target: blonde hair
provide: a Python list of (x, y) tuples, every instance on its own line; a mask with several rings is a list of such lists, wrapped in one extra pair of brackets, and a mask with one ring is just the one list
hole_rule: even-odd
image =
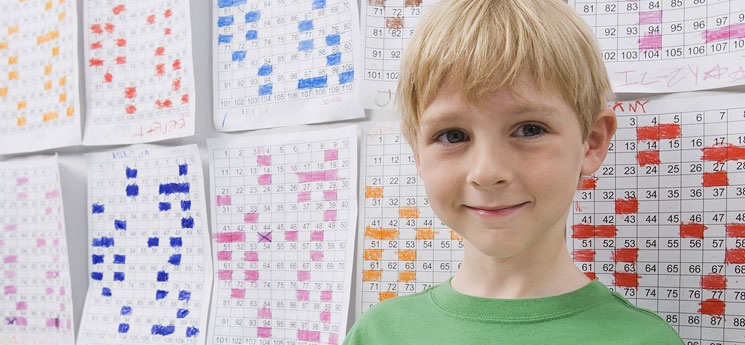
[(584, 141), (588, 136), (596, 115), (606, 107), (606, 102), (612, 98), (612, 88), (594, 36), (582, 19), (562, 0), (443, 0), (430, 9), (417, 28), (403, 56), (397, 92), (397, 101), (402, 117), (402, 132), (411, 145), (415, 145), (420, 117), (447, 79), (459, 90), (466, 101), (476, 105), (486, 94), (513, 86), (520, 74), (526, 71), (540, 90), (556, 91), (578, 115)]

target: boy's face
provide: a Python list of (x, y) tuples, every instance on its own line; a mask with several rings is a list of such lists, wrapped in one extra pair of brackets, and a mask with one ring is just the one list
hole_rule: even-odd
[[(600, 166), (607, 151), (607, 143), (594, 143), (593, 137), (587, 142), (583, 142), (578, 117), (568, 104), (557, 95), (538, 91), (531, 79), (524, 75), (515, 83), (515, 91), (507, 89), (489, 94), (477, 107), (470, 105), (460, 97), (460, 92), (447, 82), (423, 113), (414, 150), (418, 172), (424, 182), (429, 199), (436, 215), (445, 223), (464, 237), (468, 247), (472, 246), (485, 255), (496, 258), (514, 257), (520, 254), (539, 253), (548, 246), (563, 245), (563, 240), (566, 217), (581, 175), (591, 174)], [(615, 118), (611, 110), (613, 128), (615, 131)]]

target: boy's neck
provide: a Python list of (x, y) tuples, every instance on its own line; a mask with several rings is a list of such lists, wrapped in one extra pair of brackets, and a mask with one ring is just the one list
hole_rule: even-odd
[(532, 298), (554, 296), (574, 291), (588, 284), (590, 280), (580, 271), (572, 261), (562, 237), (558, 242), (554, 239), (545, 239), (538, 245), (516, 256), (505, 258), (495, 258), (482, 253), (466, 240), (464, 244), (465, 248), (464, 259), (461, 268), (452, 279), (451, 284), (454, 290), (463, 294), (480, 297), (505, 299)]

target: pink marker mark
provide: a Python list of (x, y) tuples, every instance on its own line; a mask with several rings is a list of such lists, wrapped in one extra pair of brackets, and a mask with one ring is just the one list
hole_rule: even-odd
[(328, 190), (324, 191), (324, 200), (327, 201), (332, 201), (337, 200), (337, 191), (333, 190)]
[(60, 311), (65, 311), (66, 307), (67, 306), (63, 303), (61, 303), (60, 306)]
[(45, 210), (45, 214), (47, 215), (51, 214), (52, 210), (50, 207), (47, 207)]
[(217, 240), (217, 243), (245, 242), (245, 233), (241, 232), (230, 232), (228, 233), (220, 233), (215, 236)]
[(308, 271), (304, 271), (298, 270), (297, 273), (297, 277), (298, 281), (305, 281), (310, 280), (310, 272)]
[(259, 271), (255, 270), (246, 270), (245, 272), (245, 276), (244, 280), (249, 281), (257, 281), (259, 278)]
[(60, 322), (59, 318), (48, 318), (46, 321), (46, 326), (48, 327), (52, 327), (59, 328)]
[(319, 317), (322, 322), (330, 322), (330, 315), (331, 317), (330, 311), (326, 310), (321, 312)]
[(3, 258), (4, 263), (17, 263), (17, 256), (13, 255), (9, 255), (11, 256), (7, 256)]
[(247, 223), (257, 223), (258, 221), (258, 213), (247, 213), (245, 214), (244, 215), (244, 222)]
[(658, 33), (646, 33), (644, 37), (638, 40), (639, 46), (641, 51), (658, 50), (662, 49), (662, 35)]
[(17, 291), (16, 287), (12, 285), (9, 285), (4, 287), (4, 294), (7, 295), (11, 294), (15, 294)]
[(639, 14), (639, 24), (661, 24), (662, 22), (662, 11), (661, 10), (659, 11), (640, 12)]
[(257, 164), (260, 166), (270, 166), (271, 164), (271, 156), (269, 155), (261, 155), (257, 156)]
[(37, 247), (43, 247), (47, 244), (46, 243), (45, 239), (41, 238), (37, 238)]
[(15, 224), (9, 224), (11, 225), (6, 225), (4, 228), (5, 231), (16, 231), (17, 229), (17, 225)]
[(328, 170), (324, 172), (324, 180), (329, 181), (333, 181), (338, 179), (337, 172), (337, 170)]
[(45, 291), (47, 295), (50, 295), (54, 293), (54, 289), (51, 287), (47, 287)]
[(56, 247), (59, 245), (59, 239), (55, 239), (53, 242), (53, 246)]
[(4, 246), (4, 240), (0, 240), (0, 247)]
[(259, 318), (271, 319), (272, 318), (272, 314), (271, 309), (265, 307), (260, 309), (259, 310), (257, 316)]
[(325, 150), (324, 154), (325, 160), (326, 161), (330, 161), (339, 159), (338, 158), (338, 150), (336, 149), (332, 149), (328, 150)]
[(27, 319), (24, 317), (17, 317), (16, 320), (16, 324), (20, 326), (27, 326)]
[(244, 298), (245, 296), (245, 289), (232, 289), (231, 293), (231, 297), (234, 298)]
[(297, 335), (298, 340), (303, 341), (309, 341), (308, 331), (306, 330), (298, 330)]
[(231, 270), (221, 270), (219, 271), (218, 272), (218, 278), (221, 280), (231, 280), (233, 271)]
[(47, 279), (54, 279), (59, 278), (59, 271), (48, 271), (46, 274)]
[(321, 251), (311, 251), (311, 255), (310, 253), (311, 259), (313, 261), (322, 261), (324, 256), (323, 252)]
[(217, 254), (218, 261), (229, 261), (231, 260), (232, 252), (230, 251), (219, 251)]
[(324, 239), (324, 231), (312, 231), (311, 234), (310, 240), (313, 241), (323, 241)]
[(331, 333), (329, 336), (329, 344), (332, 345), (337, 345), (338, 343), (338, 334), (334, 333)]
[(11, 279), (15, 278), (17, 274), (16, 273), (15, 271), (11, 271), (9, 270), (4, 272), (6, 280), (7, 279)]
[(254, 262), (258, 262), (259, 260), (258, 253), (255, 251), (249, 251), (244, 253), (244, 259), (245, 261)]
[(23, 301), (16, 303), (16, 310), (26, 310), (27, 308), (27, 302)]
[(20, 177), (22, 178), (17, 178), (17, 186), (21, 186), (24, 185), (29, 182), (29, 179), (24, 177)]
[(298, 195), (297, 201), (300, 202), (306, 202), (311, 200), (311, 192), (299, 192)]
[(260, 338), (269, 338), (272, 336), (271, 332), (272, 328), (270, 327), (257, 327), (257, 336)]
[(59, 291), (60, 296), (64, 296), (66, 292), (65, 287), (61, 287), (60, 286)]
[(703, 33), (703, 36), (707, 44), (708, 43), (722, 40), (733, 39), (737, 39), (745, 37), (745, 23), (738, 23), (722, 28), (714, 30), (708, 30)]
[(324, 221), (336, 221), (337, 215), (337, 211), (335, 210), (325, 210), (324, 213)]
[(27, 199), (27, 194), (25, 193), (18, 193), (17, 196), (17, 200), (20, 201)]
[(58, 189), (54, 189), (56, 190), (49, 191), (45, 193), (45, 195), (47, 199), (51, 199), (59, 197), (60, 194)]
[(218, 195), (217, 198), (217, 205), (220, 206), (227, 206), (232, 204), (230, 195)]
[(272, 175), (270, 174), (263, 174), (265, 175), (260, 175), (258, 178), (258, 184), (261, 185), (270, 185), (272, 182)]
[(285, 241), (289, 241), (293, 242), (297, 241), (298, 237), (298, 231), (286, 231), (285, 234)]
[(332, 301), (333, 295), (333, 291), (331, 290), (321, 291), (321, 301), (328, 302)]
[(308, 338), (307, 340), (311, 342), (319, 342), (320, 340), (320, 332), (318, 331), (307, 331), (308, 333)]
[(59, 256), (60, 258), (59, 254), (55, 254), (53, 258), (53, 262), (55, 262), (55, 263), (59, 261)]
[(296, 296), (298, 301), (309, 301), (309, 291), (307, 290), (297, 290), (296, 292)]

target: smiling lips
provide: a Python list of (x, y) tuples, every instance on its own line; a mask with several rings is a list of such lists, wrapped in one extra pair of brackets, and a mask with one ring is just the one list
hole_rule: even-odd
[(499, 206), (495, 207), (479, 206), (472, 206), (464, 205), (467, 209), (476, 215), (483, 218), (495, 218), (504, 217), (510, 215), (518, 210), (528, 202), (522, 202), (524, 203), (517, 204), (510, 206)]

